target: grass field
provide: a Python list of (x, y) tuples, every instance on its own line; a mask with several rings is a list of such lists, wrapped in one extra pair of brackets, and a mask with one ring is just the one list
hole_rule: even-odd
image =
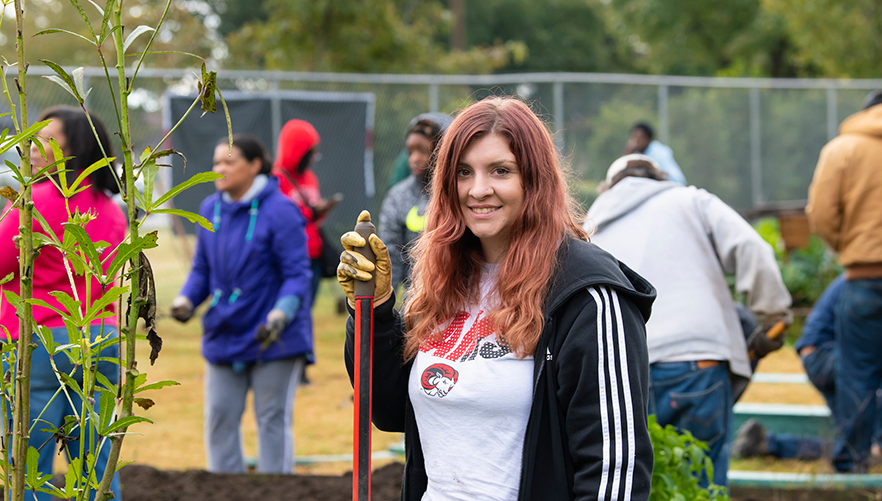
[[(153, 420), (154, 424), (144, 424), (131, 428), (136, 434), (126, 437), (122, 455), (124, 459), (165, 469), (205, 468), (203, 441), (203, 380), (204, 360), (200, 353), (201, 322), (198, 316), (186, 324), (180, 324), (168, 316), (171, 302), (179, 290), (189, 270), (188, 245), (192, 248), (192, 242), (186, 243), (173, 237), (170, 232), (160, 232), (160, 247), (148, 251), (155, 275), (159, 318), (157, 332), (163, 339), (163, 349), (155, 365), (150, 367), (148, 357), (149, 350), (145, 342), (139, 348), (139, 370), (147, 373), (149, 382), (167, 379), (179, 381), (180, 386), (168, 387), (152, 392), (156, 405), (150, 409), (139, 413)], [(352, 452), (352, 391), (342, 360), (345, 316), (336, 313), (336, 282), (327, 279), (322, 285), (314, 312), (316, 364), (307, 369), (312, 384), (299, 388), (295, 403), (294, 431), (297, 455), (347, 454)], [(243, 422), (243, 441), (247, 456), (256, 456), (256, 430), (250, 399)], [(299, 472), (341, 473), (352, 468), (349, 463), (326, 463), (298, 467)], [(385, 450), (401, 437), (374, 430), (373, 450)]]
[[(155, 422), (134, 427), (136, 433), (126, 438), (122, 458), (165, 469), (205, 468), (202, 416), (204, 361), (200, 353), (201, 324), (197, 316), (185, 325), (168, 318), (169, 307), (189, 271), (188, 245), (192, 249), (192, 242), (179, 241), (168, 232), (161, 232), (160, 246), (149, 253), (156, 279), (159, 312), (158, 331), (164, 342), (162, 353), (154, 366), (149, 366), (146, 343), (139, 348), (140, 371), (147, 373), (150, 381), (169, 379), (179, 381), (180, 385), (153, 391), (154, 407), (141, 413)], [(338, 315), (336, 305), (339, 292), (334, 280), (324, 280), (314, 312), (316, 364), (309, 368), (310, 385), (301, 387), (296, 396), (294, 426), (297, 455), (326, 455), (351, 453), (352, 447), (352, 392), (342, 359), (345, 315)], [(824, 404), (821, 395), (808, 385), (776, 384), (752, 384), (741, 401), (811, 404)], [(827, 472), (830, 467), (820, 462), (750, 460), (733, 462), (733, 468), (776, 471)], [(792, 348), (786, 347), (761, 361), (758, 370), (770, 372), (802, 372), (802, 367)], [(350, 470), (352, 466), (344, 461), (298, 466), (297, 472), (337, 474)], [(243, 420), (243, 438), (246, 455), (256, 455), (255, 425), (250, 405)], [(396, 434), (389, 434), (374, 430), (373, 449), (380, 452), (401, 438)]]

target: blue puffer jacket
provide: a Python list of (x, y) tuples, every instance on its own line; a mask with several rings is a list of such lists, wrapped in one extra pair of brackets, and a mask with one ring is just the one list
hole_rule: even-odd
[[(200, 214), (215, 225), (215, 233), (199, 227), (197, 231), (197, 243), (193, 266), (181, 293), (197, 305), (208, 299), (212, 302), (203, 318), (204, 334), (202, 344), (203, 357), (215, 364), (272, 360), (313, 353), (310, 294), (311, 269), (306, 246), (305, 221), (299, 209), (279, 191), (277, 179), (270, 178), (265, 187), (252, 201), (227, 203), (219, 192), (207, 197), (201, 205)], [(278, 300), (287, 296), (299, 297), (299, 309), (277, 341), (263, 351), (254, 335)]]

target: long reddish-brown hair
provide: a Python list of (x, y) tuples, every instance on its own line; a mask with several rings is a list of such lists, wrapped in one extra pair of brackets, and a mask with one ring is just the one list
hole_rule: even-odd
[(478, 139), (494, 134), (505, 138), (516, 159), (524, 192), (523, 205), (511, 228), (509, 245), (499, 269), (495, 292), (499, 304), (489, 317), (499, 337), (520, 357), (533, 355), (544, 324), (543, 305), (554, 269), (557, 249), (566, 242), (566, 235), (585, 240), (588, 236), (577, 222), (575, 206), (568, 194), (565, 180), (552, 138), (542, 121), (522, 102), (514, 98), (490, 97), (464, 109), (453, 122), (441, 142), (433, 174), (425, 228), (415, 247), (416, 260), (412, 288), (405, 305), (405, 318), (408, 329), (404, 355), (407, 361), (415, 356), (421, 344), (440, 336), (439, 326), (477, 298), (483, 259), (480, 242), (465, 225), (457, 191), (457, 168), (466, 149)]

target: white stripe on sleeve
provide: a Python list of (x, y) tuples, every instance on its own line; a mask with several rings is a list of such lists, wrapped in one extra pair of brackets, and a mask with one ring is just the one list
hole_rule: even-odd
[(633, 404), (630, 388), (630, 384), (623, 323), (620, 303), (617, 294), (615, 290), (611, 290), (612, 297), (618, 331), (619, 362), (622, 375), (622, 382), (624, 397), (624, 401), (627, 423), (627, 434), (628, 448), (627, 469), (623, 500), (630, 500), (633, 481), (633, 476), (634, 464), (636, 455), (635, 450), (635, 430)]
[(599, 294), (595, 288), (587, 289), (594, 299), (597, 309), (597, 337), (599, 404), (603, 441), (602, 447), (603, 451), (601, 479), (597, 497), (598, 501), (605, 501), (609, 473), (610, 461), (610, 435), (607, 408), (606, 406), (607, 398), (607, 394), (604, 357), (603, 344), (604, 346), (604, 331), (602, 310), (603, 302)]
[(615, 340), (612, 313), (609, 301), (609, 294), (606, 287), (600, 288), (604, 299), (604, 316), (606, 319), (606, 325), (605, 334), (607, 346), (607, 351), (609, 363), (609, 376), (611, 392), (611, 400), (610, 404), (612, 408), (615, 428), (615, 442), (616, 456), (612, 482), (611, 501), (618, 501), (619, 497), (619, 490), (621, 479), (621, 472), (623, 461), (623, 452), (621, 418), (621, 411), (619, 407), (619, 402), (618, 379), (616, 373), (614, 344), (615, 346)]

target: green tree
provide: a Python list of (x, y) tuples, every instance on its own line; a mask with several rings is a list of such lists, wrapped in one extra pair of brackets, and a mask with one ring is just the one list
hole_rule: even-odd
[(816, 67), (818, 76), (838, 78), (879, 78), (882, 73), (882, 5), (878, 0), (855, 0), (848, 2), (832, 0), (765, 0), (763, 4), (768, 11), (778, 14), (785, 19), (789, 36), (795, 47), (795, 59), (801, 66)]
[(409, 9), (394, 0), (363, 0), (342, 2), (327, 0), (265, 0), (266, 20), (247, 22), (227, 37), (231, 65), (238, 67), (286, 70), (315, 71), (416, 73), (425, 72), (453, 72), (488, 73), (522, 57), (524, 51), (519, 43), (499, 43), (490, 47), (474, 48), (467, 51), (449, 51), (441, 40), (451, 25), (449, 14), (442, 3), (434, 0), (420, 2), (415, 8)]
[(491, 45), (500, 41), (515, 41), (523, 44), (527, 50), (527, 57), (519, 62), (514, 61), (502, 70), (508, 72), (539, 72), (570, 71), (575, 72), (626, 71), (631, 69), (631, 63), (620, 56), (616, 49), (617, 39), (607, 32), (602, 15), (596, 2), (581, 0), (550, 0), (546, 2), (538, 2), (527, 0), (485, 0), (469, 3), (466, 17), (469, 41), (471, 45), (478, 47)]

